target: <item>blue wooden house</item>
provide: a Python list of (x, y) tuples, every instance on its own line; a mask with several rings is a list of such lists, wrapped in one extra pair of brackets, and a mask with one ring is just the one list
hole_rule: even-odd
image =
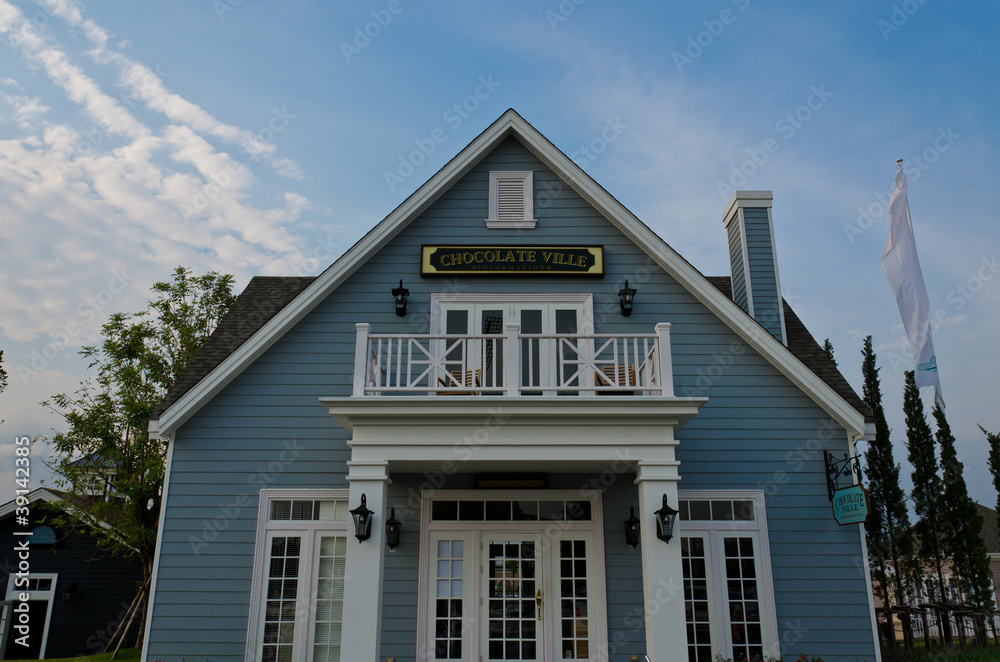
[(738, 191), (708, 231), (728, 238), (732, 276), (706, 278), (521, 117), (510, 109), (317, 278), (254, 278), (155, 414), (151, 429), (169, 443), (167, 477), (144, 659), (284, 662), (644, 660), (672, 662), (810, 654), (829, 660), (878, 659), (863, 530), (859, 525), (838, 526), (831, 513), (823, 451), (844, 457), (866, 433), (867, 409), (782, 298), (774, 247), (770, 191)]

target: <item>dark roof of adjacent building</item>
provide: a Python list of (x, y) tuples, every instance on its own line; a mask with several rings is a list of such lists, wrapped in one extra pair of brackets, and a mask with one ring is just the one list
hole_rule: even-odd
[(152, 418), (156, 419), (243, 344), (247, 340), (314, 281), (316, 277), (254, 277), (220, 321), (216, 329), (188, 365), (185, 370), (153, 412)]
[[(222, 362), (314, 281), (315, 277), (254, 277), (220, 322), (210, 338), (191, 361), (184, 372), (152, 413), (155, 420)], [(787, 348), (814, 373), (868, 420), (872, 418), (870, 411), (785, 301), (784, 304)], [(731, 278), (727, 277), (707, 277), (714, 287), (731, 299)]]

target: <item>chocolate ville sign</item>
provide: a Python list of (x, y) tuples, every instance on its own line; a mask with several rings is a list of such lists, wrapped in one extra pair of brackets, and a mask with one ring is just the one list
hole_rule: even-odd
[(556, 245), (422, 245), (421, 275), (478, 275), (495, 274), (604, 276), (603, 246)]

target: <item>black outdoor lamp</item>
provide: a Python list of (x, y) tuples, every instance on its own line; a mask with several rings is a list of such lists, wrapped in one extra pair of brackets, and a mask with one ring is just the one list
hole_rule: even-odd
[(636, 547), (640, 540), (640, 520), (635, 516), (634, 506), (630, 508), (630, 517), (624, 521), (625, 529), (626, 543), (633, 549)]
[(73, 583), (67, 583), (63, 591), (63, 602), (69, 605), (72, 601), (72, 598), (76, 591), (76, 585)]
[(398, 288), (393, 288), (391, 291), (395, 301), (395, 308), (397, 316), (406, 316), (407, 298), (409, 295), (409, 290), (402, 286), (402, 282), (400, 279), (400, 284)]
[(403, 523), (394, 517), (394, 507), (391, 511), (390, 517), (386, 522), (386, 543), (390, 550), (394, 549), (399, 544), (400, 530)]
[(667, 504), (667, 497), (664, 493), (662, 501), (662, 507), (653, 513), (656, 517), (657, 533), (657, 537), (665, 542), (669, 542), (672, 537), (676, 517), (679, 511), (672, 508)]
[(633, 307), (634, 297), (637, 291), (635, 288), (629, 287), (627, 278), (625, 284), (625, 286), (619, 291), (621, 315), (627, 317), (631, 315)]
[(354, 520), (356, 536), (360, 543), (370, 537), (373, 511), (367, 508), (366, 501), (366, 495), (362, 493), (360, 506), (350, 511)]

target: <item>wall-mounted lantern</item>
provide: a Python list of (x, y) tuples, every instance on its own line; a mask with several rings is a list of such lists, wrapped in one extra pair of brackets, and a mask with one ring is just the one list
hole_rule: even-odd
[(394, 549), (399, 544), (400, 530), (403, 523), (394, 517), (394, 507), (391, 511), (390, 517), (386, 522), (386, 543), (390, 550)]
[(360, 506), (350, 511), (354, 520), (356, 535), (359, 543), (369, 538), (371, 529), (373, 512), (367, 508), (366, 501), (366, 495), (362, 493)]
[(665, 542), (669, 542), (672, 537), (675, 522), (678, 511), (669, 506), (667, 502), (667, 497), (664, 493), (662, 501), (662, 507), (658, 510), (654, 512), (656, 518), (657, 532), (657, 537)]
[(630, 517), (624, 521), (626, 542), (633, 550), (637, 546), (640, 540), (640, 520), (635, 516), (634, 506), (630, 508)]
[(395, 301), (395, 309), (397, 316), (405, 316), (407, 305), (407, 298), (409, 295), (409, 290), (402, 286), (402, 280), (397, 288), (393, 288), (391, 291)]
[(70, 604), (76, 592), (76, 587), (75, 583), (68, 583), (64, 588), (62, 596), (64, 604)]
[(618, 293), (620, 300), (621, 315), (627, 317), (631, 315), (633, 308), (634, 297), (637, 291), (635, 288), (629, 287), (627, 278), (625, 284), (625, 285)]

